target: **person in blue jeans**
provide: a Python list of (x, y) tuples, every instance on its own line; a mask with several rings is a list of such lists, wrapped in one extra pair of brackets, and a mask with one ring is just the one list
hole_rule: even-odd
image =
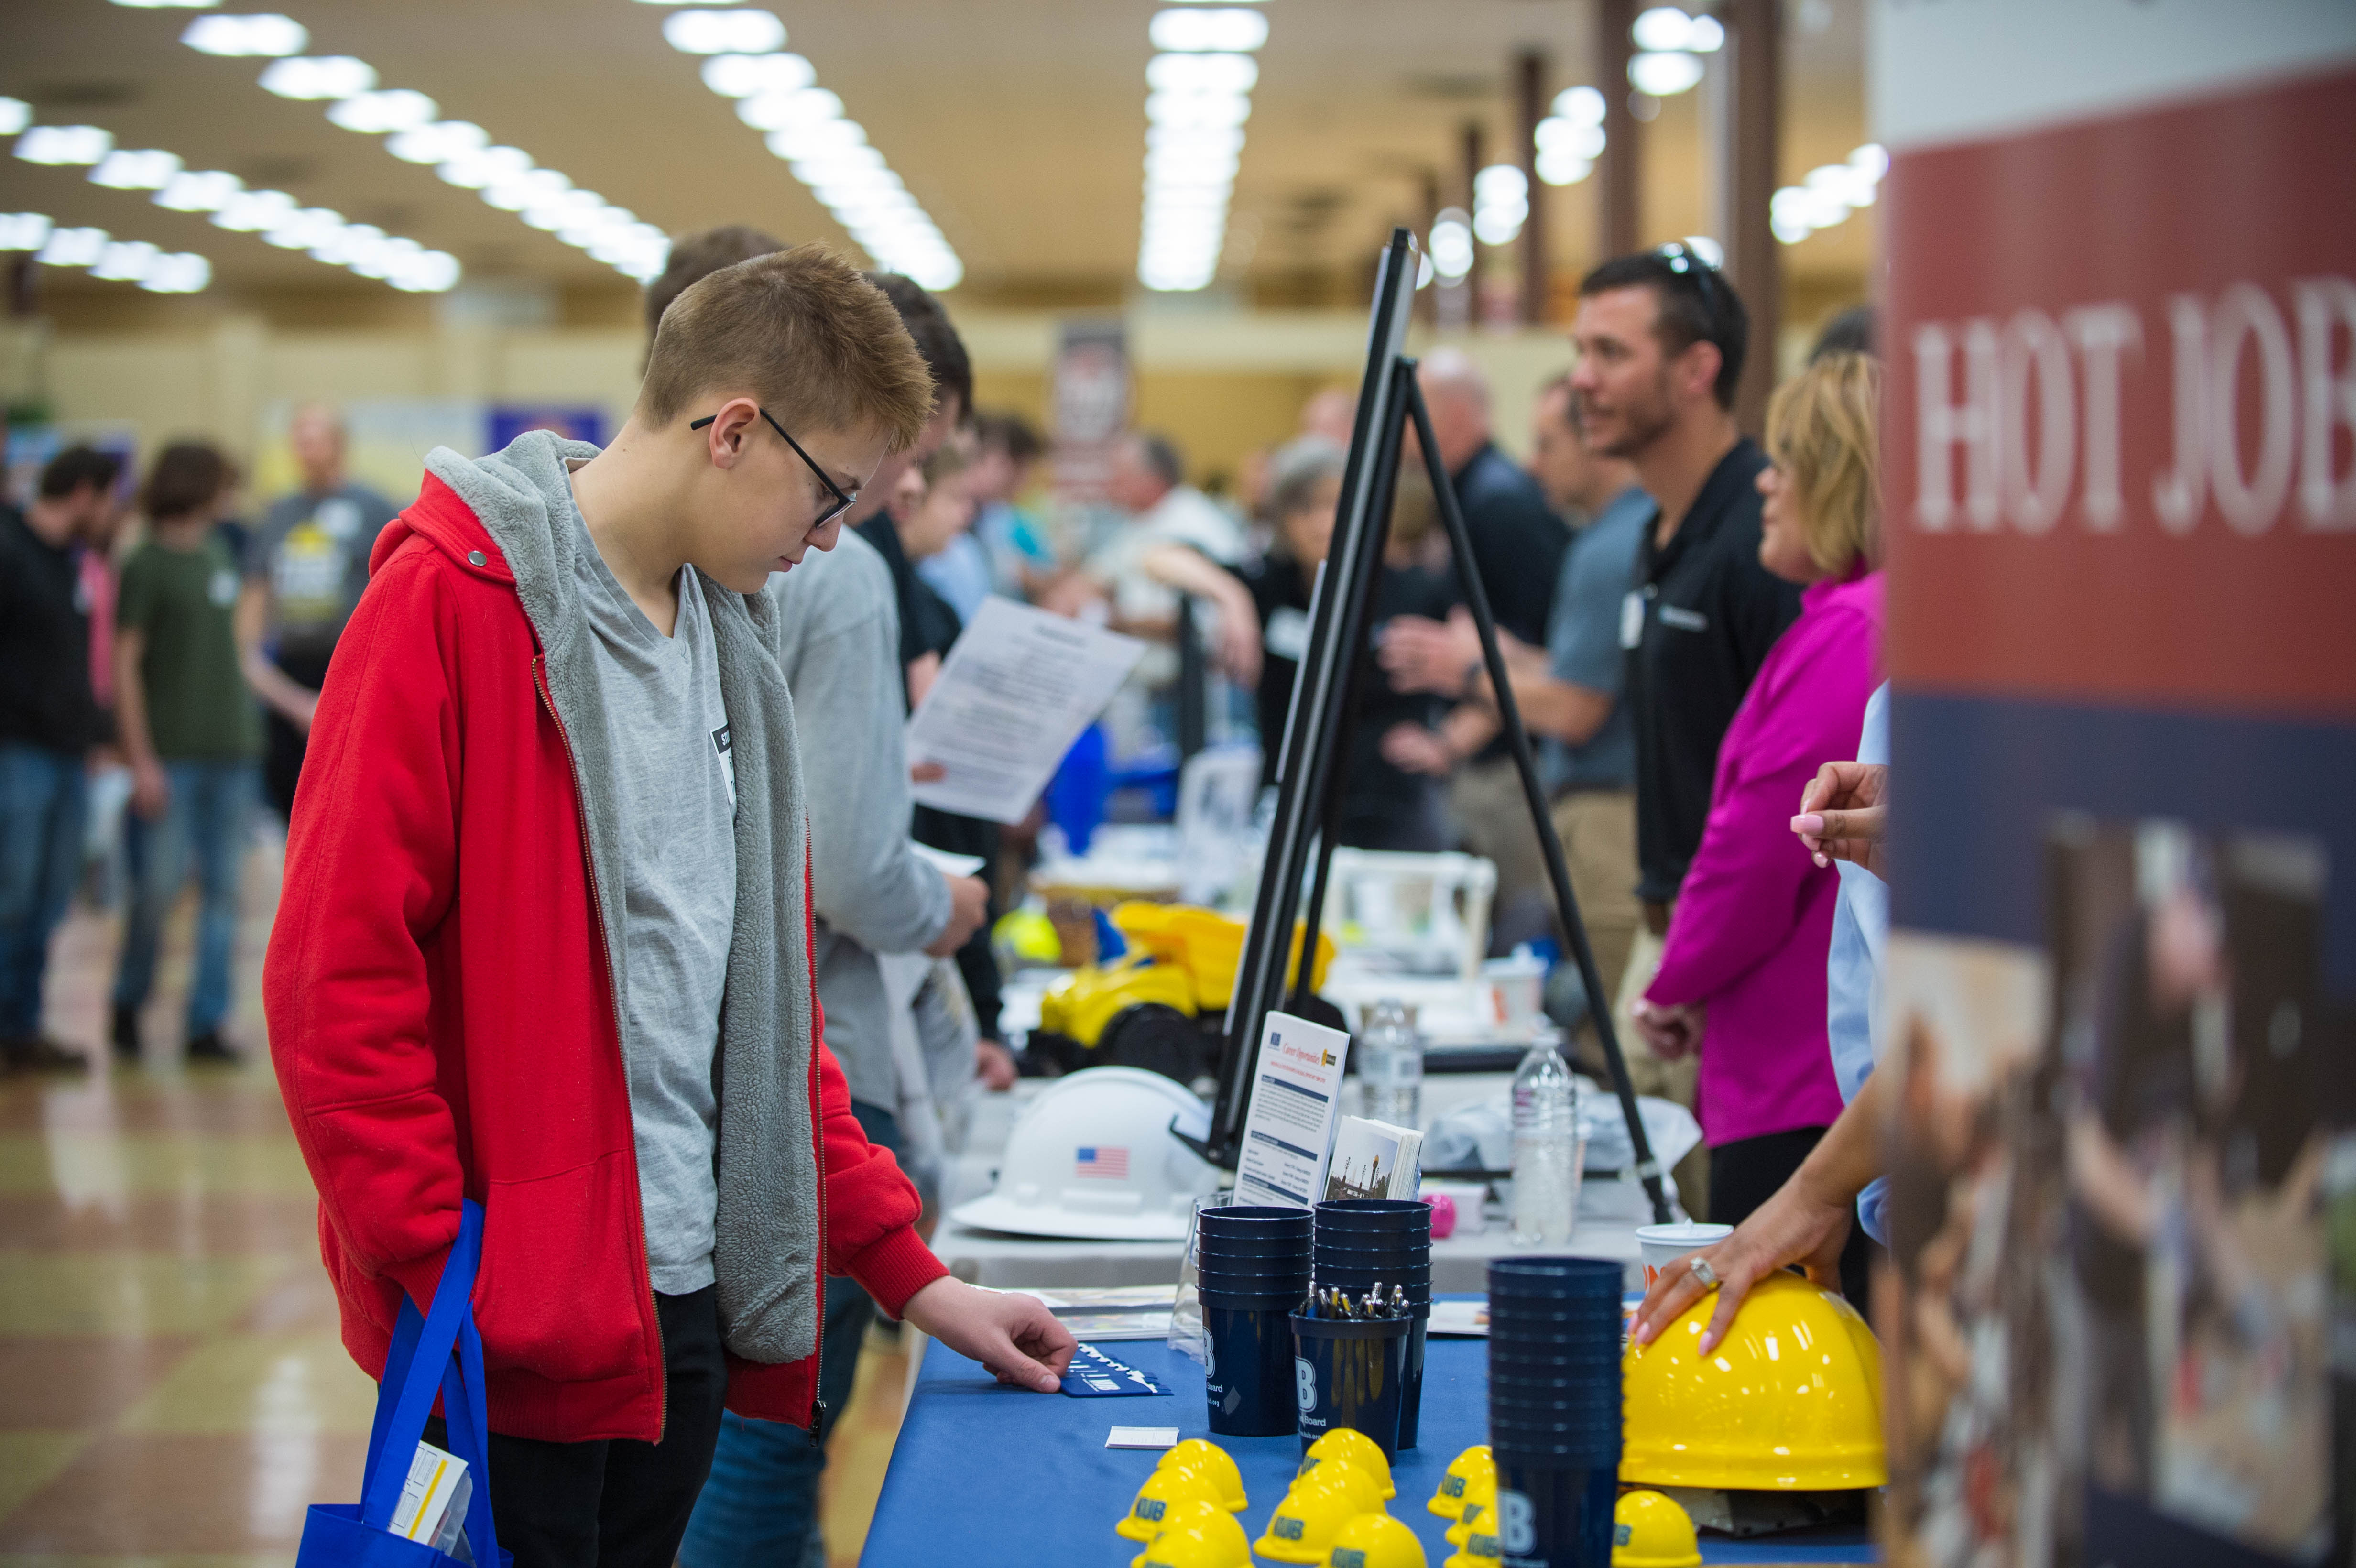
[(110, 536), (122, 508), (115, 493), (123, 462), (113, 455), (79, 445), (59, 453), (42, 471), (36, 497), (23, 513), (0, 500), (0, 1071), (85, 1069), (86, 1055), (41, 1033), (42, 988), (50, 938), (61, 919), (79, 873), (86, 808), (86, 767), (91, 750), (107, 740), (107, 720), (91, 689), (91, 599), (82, 572), (84, 549)]
[(261, 629), (253, 614), (239, 615), (241, 579), (237, 560), (215, 529), (236, 477), (226, 459), (208, 443), (180, 442), (160, 453), (142, 492), (151, 534), (123, 568), (114, 645), (119, 736), (134, 779), (125, 845), (131, 871), (130, 910), (112, 998), (111, 1038), (118, 1058), (134, 1061), (140, 1054), (138, 1015), (151, 990), (163, 924), (192, 869), (200, 891), (194, 969), (187, 1008), (187, 1054), (191, 1061), (234, 1062), (239, 1057), (220, 1031), (230, 1009), (240, 875), (258, 782), (264, 731), (243, 667)]

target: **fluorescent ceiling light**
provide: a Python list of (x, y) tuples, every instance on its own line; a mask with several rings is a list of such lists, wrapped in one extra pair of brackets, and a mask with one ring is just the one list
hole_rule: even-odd
[(134, 151), (118, 150), (108, 154), (89, 176), (92, 183), (116, 189), (162, 189), (180, 171), (181, 160), (173, 154), (157, 150)]
[(32, 112), (30, 104), (22, 100), (7, 97), (0, 97), (0, 135), (14, 135), (25, 130), (31, 123)]
[(762, 92), (789, 92), (810, 87), (815, 81), (815, 69), (803, 56), (787, 53), (723, 53), (707, 59), (700, 72), (706, 86), (723, 97), (741, 98)]
[(1697, 56), (1680, 51), (1637, 53), (1632, 57), (1626, 69), (1630, 83), (1639, 91), (1655, 97), (1668, 97), (1688, 91), (1700, 81), (1705, 69)]
[(441, 165), (437, 173), (444, 181), (462, 188), (480, 189), (517, 178), (535, 165), (531, 157), (519, 149), (511, 146), (497, 145), (477, 151), (458, 154)]
[(1191, 52), (1249, 52), (1264, 45), (1269, 29), (1265, 16), (1254, 10), (1227, 7), (1190, 7), (1161, 11), (1151, 19), (1148, 39), (1155, 49)]
[(396, 133), (387, 140), (387, 151), (403, 161), (420, 165), (439, 165), (487, 149), (489, 138), (484, 129), (468, 122), (446, 120)]
[(1248, 93), (1257, 85), (1258, 68), (1248, 55), (1227, 53), (1199, 54), (1162, 53), (1148, 60), (1148, 84), (1154, 91)]
[(92, 276), (102, 280), (137, 282), (144, 279), (161, 257), (160, 248), (146, 241), (112, 241), (108, 244), (92, 266)]
[(412, 90), (396, 89), (359, 92), (332, 104), (326, 115), (331, 123), (368, 135), (411, 130), (434, 123), (439, 116), (439, 107), (432, 98)]
[(42, 264), (63, 267), (90, 267), (101, 259), (111, 238), (105, 230), (94, 228), (53, 229), (35, 258)]
[(92, 125), (67, 126), (35, 126), (22, 133), (15, 146), (16, 156), (27, 162), (51, 165), (94, 165), (100, 164), (112, 148), (112, 133)]
[(1593, 161), (1565, 147), (1543, 147), (1538, 150), (1535, 161), (1536, 173), (1543, 183), (1556, 187), (1578, 183), (1592, 172)]
[(1890, 161), (1886, 149), (1878, 144), (1866, 144), (1853, 150), (1848, 158), (1849, 165), (1877, 182), (1886, 176)]
[(788, 37), (785, 24), (771, 12), (750, 9), (694, 9), (677, 10), (665, 19), (662, 29), (664, 39), (680, 52), (698, 55), (761, 54), (782, 48)]
[(1601, 91), (1591, 85), (1579, 85), (1567, 89), (1557, 96), (1552, 106), (1554, 113), (1573, 124), (1601, 126), (1604, 121), (1607, 105)]
[(1639, 50), (1672, 51), (1686, 49), (1693, 20), (1681, 8), (1665, 5), (1647, 8), (1634, 19), (1631, 35)]
[(229, 197), (214, 215), (212, 221), (219, 227), (239, 232), (260, 232), (277, 226), (298, 210), (297, 203), (284, 192), (274, 190), (241, 191)]
[(365, 62), (350, 56), (292, 57), (274, 60), (260, 76), (260, 85), (275, 95), (296, 101), (328, 101), (343, 99), (375, 87), (378, 74)]
[(805, 88), (785, 91), (765, 91), (738, 99), (736, 112), (741, 122), (760, 131), (810, 131), (818, 134), (815, 144), (823, 144), (828, 135), (839, 134), (823, 128), (838, 125), (856, 125), (841, 118), (842, 105), (838, 96), (823, 89)]
[(262, 232), (265, 241), (276, 248), (308, 251), (318, 248), (344, 228), (345, 221), (339, 213), (321, 207), (295, 211)]
[(189, 293), (200, 292), (209, 285), (211, 276), (210, 262), (203, 255), (190, 252), (177, 252), (159, 257), (141, 283), (141, 288), (150, 292), (171, 293)]
[(156, 205), (174, 210), (192, 212), (213, 211), (242, 188), (242, 182), (233, 176), (220, 171), (184, 172), (175, 176), (161, 190), (155, 199)]
[(0, 213), (0, 251), (37, 251), (43, 247), (53, 227), (52, 220), (44, 214), (27, 213)]
[(218, 4), (220, 0), (113, 0), (114, 4), (128, 8), (171, 8), (205, 9)]
[(275, 14), (237, 16), (216, 14), (198, 17), (181, 34), (181, 41), (197, 51), (220, 57), (281, 57), (299, 55), (308, 43), (307, 30), (289, 17)]

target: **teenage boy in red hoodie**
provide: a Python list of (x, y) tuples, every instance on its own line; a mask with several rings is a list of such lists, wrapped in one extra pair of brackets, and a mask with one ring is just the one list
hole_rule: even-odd
[(402, 1295), (429, 1303), (466, 1197), (485, 1207), (483, 1257), (472, 1299), (488, 1368), (491, 1499), (516, 1568), (668, 1568), (710, 1463), (721, 1411), (811, 1426), (825, 1275), (849, 1274), (885, 1307), (1019, 1386), (1054, 1391), (1074, 1341), (1037, 1304), (955, 1282), (913, 1232), (918, 1199), (888, 1154), (866, 1144), (821, 1031), (812, 985), (806, 801), (767, 577), (839, 539), (841, 513), (887, 455), (916, 441), (933, 403), (930, 378), (886, 298), (839, 259), (809, 245), (723, 269), (687, 290), (665, 315), (632, 416), (605, 451), (536, 432), (477, 462), (436, 449), (419, 501), (385, 530), (323, 693), (289, 837), (284, 896), (265, 968), (265, 1003), (281, 1087), (321, 1200), (321, 1240), (351, 1354), (380, 1375)]

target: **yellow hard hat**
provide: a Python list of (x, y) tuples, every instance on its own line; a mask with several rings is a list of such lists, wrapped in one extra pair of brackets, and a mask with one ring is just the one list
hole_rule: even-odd
[(1748, 1490), (1833, 1490), (1880, 1487), (1888, 1480), (1881, 1416), (1881, 1372), (1878, 1344), (1865, 1322), (1846, 1301), (1789, 1273), (1776, 1272), (1759, 1281), (1740, 1306), (1726, 1339), (1705, 1359), (1697, 1348), (1716, 1305), (1715, 1294), (1703, 1296), (1646, 1347), (1630, 1346), (1623, 1358), (1625, 1420), (1621, 1481), (1643, 1485)]
[(1335, 1426), (1315, 1440), (1307, 1450), (1299, 1473), (1305, 1475), (1323, 1460), (1345, 1457), (1376, 1479), (1382, 1495), (1386, 1499), (1395, 1495), (1388, 1461), (1377, 1443), (1355, 1429)]
[(1189, 1438), (1179, 1443), (1162, 1455), (1158, 1469), (1185, 1469), (1198, 1474), (1209, 1486), (1213, 1493), (1228, 1511), (1242, 1511), (1248, 1502), (1237, 1465), (1226, 1452), (1203, 1438)]
[(1298, 1477), (1291, 1486), (1293, 1490), (1319, 1488), (1333, 1488), (1345, 1491), (1361, 1511), (1380, 1512), (1385, 1510), (1385, 1498), (1376, 1478), (1346, 1458), (1336, 1458), (1323, 1463)]
[(1467, 1448), (1451, 1462), (1427, 1507), (1430, 1513), (1451, 1520), (1456, 1519), (1462, 1511), (1469, 1480), (1476, 1474), (1486, 1474), (1494, 1488), (1494, 1465), (1491, 1447), (1487, 1445), (1477, 1445)]
[(1484, 1473), (1478, 1472), (1468, 1477), (1457, 1520), (1444, 1534), (1450, 1544), (1461, 1546), (1465, 1543), (1477, 1519), (1482, 1515), (1494, 1513), (1496, 1499), (1496, 1477), (1494, 1467)]
[(1199, 1499), (1224, 1512), (1224, 1499), (1216, 1485), (1194, 1469), (1181, 1467), (1155, 1470), (1141, 1486), (1130, 1511), (1114, 1526), (1119, 1534), (1141, 1542), (1150, 1541), (1176, 1504)]
[(1319, 1564), (1325, 1563), (1328, 1547), (1343, 1525), (1368, 1511), (1363, 1500), (1363, 1493), (1332, 1480), (1297, 1483), (1277, 1508), (1264, 1534), (1252, 1547), (1263, 1557), (1285, 1563)]
[(1494, 1520), (1474, 1525), (1465, 1540), (1443, 1563), (1443, 1568), (1483, 1568), (1500, 1562), (1502, 1554), (1498, 1537), (1493, 1526)]
[(1329, 1568), (1427, 1568), (1427, 1559), (1419, 1538), (1409, 1527), (1385, 1513), (1370, 1513), (1350, 1520), (1334, 1536), (1326, 1560)]
[(1615, 1505), (1612, 1568), (1698, 1568), (1702, 1562), (1694, 1525), (1685, 1509), (1675, 1500), (1655, 1490), (1637, 1489), (1625, 1492)]
[(1214, 1507), (1190, 1513), (1185, 1520), (1175, 1520), (1157, 1533), (1131, 1568), (1252, 1568), (1248, 1540), (1232, 1514)]

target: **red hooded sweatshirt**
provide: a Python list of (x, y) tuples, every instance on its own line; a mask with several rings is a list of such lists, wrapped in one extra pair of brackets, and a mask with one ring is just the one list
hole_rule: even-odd
[[(485, 1207), (484, 1252), (472, 1305), (485, 1347), (492, 1429), (552, 1442), (661, 1436), (664, 1363), (643, 1231), (628, 1091), (608, 953), (618, 939), (620, 866), (601, 834), (611, 818), (582, 669), (585, 622), (570, 598), (570, 506), (564, 463), (595, 451), (539, 432), (480, 463), (436, 451), (420, 498), (377, 539), (369, 585), (339, 642), (312, 729), (263, 982), (272, 1051), (294, 1128), (320, 1197), (321, 1249), (341, 1307), (343, 1342), (363, 1368), (380, 1377), (402, 1293), (427, 1304), (456, 1232), (461, 1195)], [(912, 1231), (919, 1200), (889, 1154), (865, 1142), (811, 991), (806, 827), (787, 695), (770, 650), (768, 600), (706, 589), (737, 757), (739, 886), (776, 896), (741, 898), (717, 1058), (721, 1106), (715, 1258), (731, 1409), (747, 1416), (810, 1424), (824, 1274), (852, 1275), (891, 1313), (945, 1270)]]

